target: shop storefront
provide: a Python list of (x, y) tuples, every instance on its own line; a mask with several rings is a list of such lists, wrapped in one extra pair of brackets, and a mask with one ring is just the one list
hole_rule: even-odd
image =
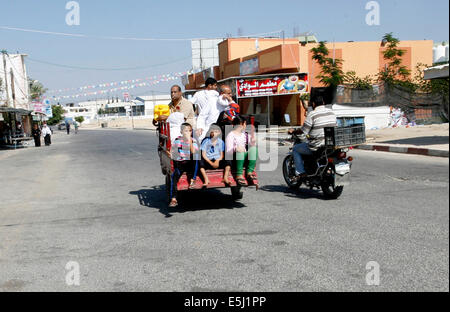
[(17, 109), (6, 107), (0, 107), (0, 145), (14, 145), (18, 142), (22, 141), (31, 137), (32, 121), (31, 111), (26, 110), (22, 109)]
[(277, 74), (250, 76), (232, 77), (219, 81), (219, 85), (226, 84), (230, 86), (236, 96), (237, 101), (240, 106), (241, 114), (251, 115), (255, 116), (256, 122), (261, 125), (271, 126), (290, 126), (301, 125), (304, 120), (305, 110), (301, 103), (300, 97), (309, 92), (309, 86), (308, 75), (305, 73), (287, 73), (285, 74)]

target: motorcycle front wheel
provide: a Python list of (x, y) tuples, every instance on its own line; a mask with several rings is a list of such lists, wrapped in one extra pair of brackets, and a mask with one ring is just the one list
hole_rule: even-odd
[(296, 190), (301, 186), (301, 182), (295, 180), (295, 167), (294, 160), (292, 155), (289, 155), (284, 159), (283, 164), (283, 176), (286, 183), (290, 189)]

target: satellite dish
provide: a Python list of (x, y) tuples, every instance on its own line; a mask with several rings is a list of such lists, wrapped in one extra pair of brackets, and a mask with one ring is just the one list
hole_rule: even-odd
[(256, 39), (255, 42), (255, 48), (258, 53), (260, 50), (259, 43), (259, 39)]

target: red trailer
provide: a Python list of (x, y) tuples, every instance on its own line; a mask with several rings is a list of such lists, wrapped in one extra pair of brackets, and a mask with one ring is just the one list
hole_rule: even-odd
[[(165, 176), (166, 194), (168, 202), (171, 200), (170, 195), (171, 178), (174, 168), (173, 161), (170, 156), (171, 147), (170, 128), (169, 123), (162, 121), (159, 125), (159, 145), (158, 150), (162, 172)], [(235, 171), (232, 169), (229, 177), (230, 185), (226, 185), (223, 181), (224, 169), (218, 169), (216, 170), (205, 170), (210, 181), (209, 185), (205, 188), (210, 189), (225, 188), (230, 187), (233, 200), (238, 200), (243, 198), (242, 186), (238, 185), (235, 180)], [(189, 191), (189, 183), (186, 175), (184, 172), (177, 185), (177, 191)], [(199, 189), (204, 189), (202, 178), (198, 178), (194, 190)], [(253, 117), (251, 120), (253, 125), (254, 120)], [(249, 184), (249, 187), (255, 185)], [(244, 174), (245, 176), (245, 169)]]

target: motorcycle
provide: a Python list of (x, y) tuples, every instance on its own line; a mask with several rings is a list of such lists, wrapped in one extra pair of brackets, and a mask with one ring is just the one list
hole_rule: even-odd
[[(353, 159), (352, 157), (347, 157), (348, 148), (338, 148), (327, 146), (320, 148), (311, 155), (302, 155), (307, 176), (303, 177), (297, 177), (295, 173), (295, 167), (293, 147), (291, 147), (289, 153), (285, 158), (283, 162), (283, 175), (288, 187), (294, 190), (298, 190), (302, 184), (311, 189), (321, 189), (326, 199), (336, 199), (340, 197), (345, 186), (349, 185), (351, 168)], [(296, 144), (302, 143), (302, 141), (297, 135), (292, 134), (291, 140)]]

